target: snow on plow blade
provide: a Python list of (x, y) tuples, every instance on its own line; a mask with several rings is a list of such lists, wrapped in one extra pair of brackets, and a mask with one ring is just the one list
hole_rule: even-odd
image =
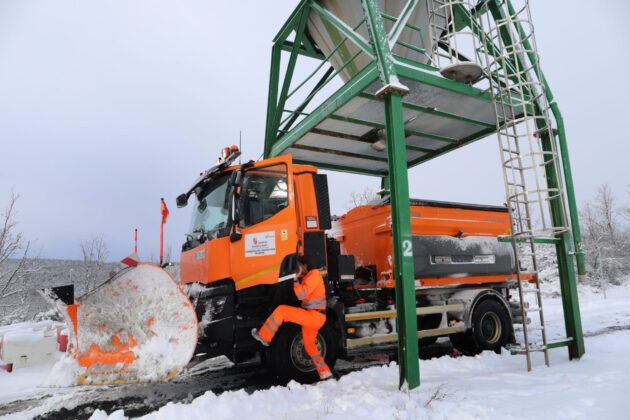
[(196, 347), (198, 326), (195, 311), (189, 300), (169, 274), (156, 265), (140, 264), (134, 267), (123, 270), (96, 289), (78, 298), (76, 303), (66, 305), (49, 291), (43, 291), (44, 296), (55, 305), (64, 317), (69, 327), (71, 348), (68, 350), (84, 371), (77, 381), (80, 385), (132, 383), (166, 380), (176, 375), (190, 360)]

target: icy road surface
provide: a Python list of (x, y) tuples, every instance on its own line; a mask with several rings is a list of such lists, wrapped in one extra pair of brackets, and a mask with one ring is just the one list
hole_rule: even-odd
[[(194, 367), (170, 383), (111, 387), (38, 388), (50, 371), (51, 365), (7, 373), (0, 371), (0, 416), (13, 419), (44, 418), (66, 418), (121, 419), (145, 414), (145, 418), (228, 419), (237, 418), (260, 419), (328, 419), (367, 418), (371, 419), (512, 418), (628, 419), (630, 411), (627, 394), (630, 386), (630, 289), (620, 287), (607, 290), (608, 299), (587, 289), (580, 289), (580, 300), (587, 353), (580, 361), (568, 361), (566, 348), (550, 350), (551, 368), (545, 368), (541, 353), (533, 356), (533, 372), (527, 373), (525, 357), (487, 352), (476, 357), (441, 357), (421, 361), (421, 387), (409, 392), (398, 391), (398, 366), (394, 363), (357, 370), (360, 366), (341, 363), (343, 376), (338, 380), (306, 386), (291, 382), (286, 386), (274, 385), (263, 371), (251, 368), (237, 369), (224, 358), (214, 359)], [(562, 307), (559, 298), (547, 298), (544, 305), (550, 339), (563, 336)], [(448, 354), (447, 347), (436, 353)]]

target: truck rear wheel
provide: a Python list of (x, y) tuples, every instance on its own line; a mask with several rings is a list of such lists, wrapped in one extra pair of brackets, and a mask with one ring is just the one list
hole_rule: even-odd
[(504, 307), (498, 302), (494, 300), (484, 300), (475, 307), (472, 318), (472, 329), (463, 333), (453, 334), (450, 337), (451, 342), (455, 348), (464, 354), (470, 356), (478, 354), (485, 350), (492, 350), (499, 353), (501, 348), (507, 344), (509, 338), (510, 326), (510, 319)]
[[(291, 323), (287, 323), (281, 326), (268, 351), (267, 358), (270, 370), (278, 376), (284, 379), (292, 379), (302, 383), (312, 383), (319, 380), (319, 376), (311, 359), (304, 347), (301, 329), (299, 325)], [(317, 346), (330, 369), (332, 370), (336, 361), (337, 355), (337, 342), (334, 334), (328, 322), (319, 330), (316, 342)]]

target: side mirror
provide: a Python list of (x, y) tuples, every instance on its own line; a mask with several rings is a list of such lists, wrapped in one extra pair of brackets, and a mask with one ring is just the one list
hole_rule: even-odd
[(235, 192), (232, 196), (231, 215), (231, 219), (234, 225), (238, 225), (240, 221), (240, 194), (239, 194)]
[(230, 242), (235, 242), (241, 240), (242, 236), (243, 235), (234, 228), (233, 229), (230, 235)]
[(186, 206), (188, 202), (188, 195), (186, 194), (180, 194), (176, 199), (176, 203), (178, 208), (182, 208)]

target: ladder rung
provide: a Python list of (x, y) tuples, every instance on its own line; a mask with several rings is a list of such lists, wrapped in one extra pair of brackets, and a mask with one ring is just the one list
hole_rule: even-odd
[(540, 291), (540, 289), (536, 288), (532, 289), (522, 289), (522, 293), (536, 293)]
[(547, 347), (548, 349), (561, 347), (571, 345), (574, 341), (575, 340), (571, 337), (566, 337), (568, 338), (562, 339), (552, 340), (547, 342)]
[(545, 327), (541, 325), (537, 326), (528, 326), (524, 327), (526, 328), (528, 332), (531, 331), (541, 331), (545, 330)]
[[(541, 343), (530, 343), (529, 346), (529, 352), (537, 352), (546, 351), (548, 347)], [(526, 354), (527, 350), (524, 345), (519, 345), (517, 346), (511, 346), (507, 347), (511, 354)]]
[(539, 307), (531, 307), (529, 308), (524, 308), (526, 312), (530, 313), (531, 312), (539, 312), (543, 309)]

